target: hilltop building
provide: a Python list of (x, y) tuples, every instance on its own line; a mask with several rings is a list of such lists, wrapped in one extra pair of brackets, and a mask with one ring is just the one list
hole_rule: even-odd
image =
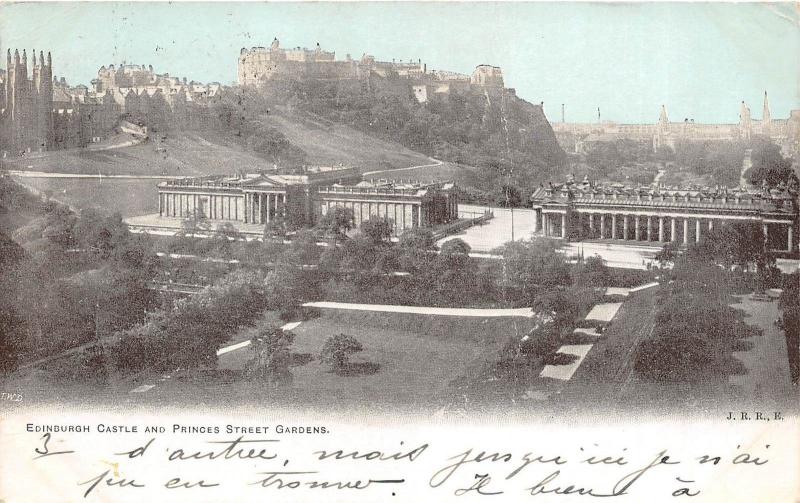
[(27, 52), (15, 50), (13, 57), (9, 48), (5, 72), (0, 69), (0, 156), (16, 156), (29, 152), (82, 146), (104, 139), (124, 118), (137, 123), (166, 127), (170, 125), (201, 126), (208, 120), (208, 105), (221, 95), (222, 87), (219, 83), (203, 84), (154, 73), (151, 66), (127, 65), (101, 67), (91, 89), (84, 85), (70, 86), (65, 80), (54, 75), (51, 55), (40, 51), (38, 61), (34, 52), (29, 75)]
[(281, 219), (309, 227), (335, 207), (344, 207), (353, 210), (356, 227), (369, 218), (385, 218), (392, 222), (394, 235), (398, 235), (410, 228), (436, 225), (458, 219), (457, 191), (453, 183), (427, 183), (380, 180), (364, 181), (354, 168), (336, 166), (332, 167), (308, 167), (298, 174), (244, 174), (233, 176), (213, 176), (171, 180), (158, 184), (160, 217), (185, 218), (201, 217), (213, 221), (228, 221), (262, 225)]
[(761, 120), (752, 118), (750, 109), (743, 100), (740, 106), (739, 122), (727, 124), (701, 124), (689, 119), (679, 122), (671, 122), (668, 117), (666, 107), (662, 105), (658, 121), (654, 124), (622, 124), (606, 121), (594, 123), (577, 123), (555, 122), (551, 125), (563, 148), (569, 149), (574, 143), (574, 150), (579, 153), (584, 152), (589, 144), (627, 139), (648, 143), (655, 150), (664, 146), (672, 148), (680, 141), (747, 140), (755, 136), (765, 136), (792, 154), (800, 154), (800, 110), (792, 110), (789, 117), (785, 119), (772, 119), (767, 95), (765, 91)]
[(678, 188), (661, 186), (631, 187), (620, 184), (597, 185), (585, 179), (581, 184), (570, 180), (562, 184), (549, 184), (538, 189), (530, 197), (535, 214), (534, 227), (536, 232), (549, 237), (578, 240), (587, 239), (609, 239), (632, 244), (646, 242), (689, 244), (701, 240), (703, 233), (724, 222), (751, 222), (761, 225), (770, 251), (797, 257), (798, 224), (797, 187), (780, 187), (770, 190), (717, 187), (700, 189)]
[(273, 79), (280, 78), (314, 79), (361, 82), (368, 85), (370, 79), (375, 77), (390, 80), (396, 80), (411, 87), (415, 98), (420, 102), (447, 97), (452, 91), (461, 92), (472, 90), (495, 93), (504, 90), (502, 71), (499, 67), (488, 65), (478, 65), (471, 76), (454, 72), (429, 70), (426, 64), (419, 59), (383, 61), (378, 61), (374, 56), (365, 54), (357, 61), (348, 54), (344, 60), (336, 60), (335, 52), (323, 50), (318, 43), (314, 49), (299, 48), (283, 49), (276, 38), (269, 47), (242, 48), (238, 60), (238, 83), (243, 86), (259, 86)]

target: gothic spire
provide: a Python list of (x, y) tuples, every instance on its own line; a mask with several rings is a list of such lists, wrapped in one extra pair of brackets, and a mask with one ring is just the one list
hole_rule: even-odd
[(767, 92), (765, 89), (763, 108), (762, 121), (766, 123), (770, 121), (771, 120), (771, 116), (768, 98)]
[(659, 122), (664, 123), (668, 123), (668, 119), (667, 112), (665, 107), (666, 106), (662, 104), (662, 105), (659, 118)]

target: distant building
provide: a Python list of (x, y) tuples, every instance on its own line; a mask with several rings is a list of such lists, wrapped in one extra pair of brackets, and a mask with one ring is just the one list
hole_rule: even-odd
[(83, 85), (69, 86), (64, 78), (54, 77), (51, 53), (46, 56), (40, 51), (38, 60), (33, 53), (31, 71), (29, 75), (27, 52), (15, 50), (13, 57), (9, 48), (5, 72), (0, 69), (0, 155), (15, 156), (27, 152), (83, 146), (99, 141), (110, 134), (122, 119), (149, 125), (178, 125), (186, 127), (202, 126), (209, 120), (208, 105), (221, 96), (222, 87), (219, 83), (203, 84), (154, 73), (151, 66), (137, 65), (102, 66), (90, 89)]
[(174, 180), (159, 183), (159, 216), (178, 218), (191, 218), (197, 216), (214, 221), (231, 221), (255, 224), (267, 224), (278, 218), (309, 226), (337, 206), (353, 210), (356, 227), (369, 218), (385, 218), (392, 222), (394, 234), (398, 235), (410, 228), (432, 226), (457, 219), (458, 211), (457, 191), (453, 183), (434, 183), (402, 182), (383, 180), (363, 181), (355, 169), (344, 167), (312, 167), (299, 174), (251, 174), (235, 176), (214, 176)]
[(238, 60), (238, 84), (245, 86), (259, 86), (273, 79), (283, 78), (335, 80), (369, 84), (370, 78), (374, 77), (400, 83), (399, 91), (406, 92), (410, 89), (416, 100), (422, 103), (437, 99), (446, 99), (451, 92), (486, 91), (493, 93), (504, 89), (502, 71), (499, 67), (488, 65), (478, 65), (471, 76), (454, 72), (429, 70), (426, 64), (420, 59), (378, 61), (373, 55), (364, 54), (356, 61), (348, 54), (344, 60), (336, 60), (335, 52), (323, 50), (318, 43), (314, 49), (299, 48), (289, 49), (282, 48), (276, 38), (269, 47), (241, 48)]
[(534, 212), (534, 230), (548, 237), (578, 239), (609, 239), (627, 243), (648, 242), (687, 244), (701, 240), (703, 233), (724, 222), (751, 222), (761, 225), (770, 250), (797, 256), (798, 224), (797, 187), (784, 187), (768, 190), (717, 187), (697, 189), (658, 187), (631, 187), (620, 184), (597, 185), (585, 179), (581, 184), (570, 180), (562, 184), (549, 184), (536, 190), (530, 198)]
[(14, 51), (13, 60), (10, 48), (7, 53), (6, 71), (0, 74), (0, 125), (0, 151), (16, 153), (27, 151), (47, 150), (53, 143), (53, 116), (52, 59), (49, 52), (46, 59), (40, 50), (38, 62), (34, 51), (32, 55), (31, 75), (28, 71), (28, 58), (25, 49), (20, 57), (18, 49)]
[(623, 124), (606, 121), (594, 123), (574, 123), (556, 122), (552, 123), (553, 130), (564, 148), (570, 148), (574, 141), (574, 150), (579, 153), (584, 151), (589, 144), (596, 142), (610, 142), (623, 139), (634, 140), (651, 144), (654, 150), (663, 147), (673, 148), (681, 141), (748, 140), (755, 136), (764, 136), (781, 146), (790, 154), (800, 154), (800, 110), (792, 110), (788, 119), (772, 119), (767, 95), (765, 91), (761, 120), (753, 119), (749, 108), (743, 101), (740, 106), (739, 122), (727, 124), (701, 124), (689, 119), (678, 122), (671, 122), (668, 117), (666, 107), (662, 105), (658, 121), (653, 124)]

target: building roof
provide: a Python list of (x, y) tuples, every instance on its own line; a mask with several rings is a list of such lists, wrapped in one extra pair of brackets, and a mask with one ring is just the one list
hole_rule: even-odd
[(797, 194), (796, 188), (784, 186), (769, 190), (759, 189), (730, 188), (721, 186), (707, 187), (630, 186), (617, 183), (595, 184), (585, 179), (581, 184), (570, 180), (562, 184), (548, 184), (537, 189), (530, 198), (534, 205), (563, 204), (603, 206), (624, 206), (652, 208), (672, 208), (710, 210), (768, 211), (782, 213), (794, 213), (796, 209), (793, 202)]

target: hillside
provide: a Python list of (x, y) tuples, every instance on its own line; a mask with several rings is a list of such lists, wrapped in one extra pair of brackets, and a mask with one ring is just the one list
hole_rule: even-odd
[[(252, 172), (272, 166), (272, 162), (251, 151), (234, 135), (212, 130), (197, 131), (171, 131), (154, 134), (143, 143), (104, 150), (76, 149), (46, 152), (23, 158), (0, 160), (0, 166), (6, 169), (66, 173), (117, 175), (200, 175), (230, 173), (240, 170)], [(374, 138), (346, 126), (317, 123), (311, 120), (288, 117), (269, 116), (264, 118), (264, 123), (283, 133), (292, 144), (302, 146), (308, 164), (350, 164), (375, 169), (399, 168), (428, 163), (428, 158), (392, 142)]]
[[(401, 145), (404, 152), (415, 152), (446, 162), (441, 168), (424, 168), (425, 176), (437, 178), (451, 177), (472, 190), (472, 194), (486, 201), (496, 199), (505, 184), (515, 186), (525, 195), (547, 179), (564, 174), (568, 160), (540, 106), (527, 102), (508, 89), (472, 86), (419, 102), (406, 80), (374, 77), (359, 85), (347, 80), (298, 79), (283, 77), (267, 81), (260, 88), (242, 87), (229, 89), (212, 111), (221, 131), (234, 131), (254, 150), (282, 165), (297, 165), (315, 157), (319, 151), (328, 156), (332, 150), (342, 157), (351, 152), (351, 147), (345, 147), (338, 135), (345, 131), (347, 137), (364, 143), (353, 145), (356, 153), (392, 145)], [(372, 172), (386, 156), (379, 152)], [(424, 160), (412, 164), (430, 164)]]
[(301, 148), (307, 154), (306, 163), (314, 165), (322, 165), (339, 163), (356, 166), (366, 171), (382, 169), (402, 168), (430, 163), (428, 157), (392, 141), (375, 137), (344, 124), (336, 123), (313, 114), (276, 107), (269, 113), (260, 115), (259, 119), (262, 124), (274, 128), (285, 136), (289, 142)]

